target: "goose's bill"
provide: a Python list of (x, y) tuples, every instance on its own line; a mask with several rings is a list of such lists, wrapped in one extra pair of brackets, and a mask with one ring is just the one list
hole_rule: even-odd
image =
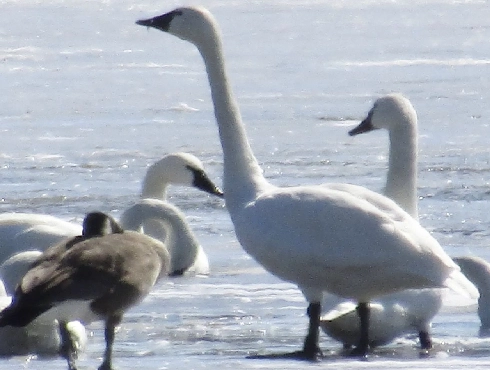
[(202, 171), (196, 171), (194, 174), (194, 179), (193, 186), (197, 188), (210, 194), (215, 195), (223, 199), (224, 195), (224, 194), (222, 190), (213, 183), (206, 174)]
[(171, 22), (175, 16), (181, 14), (181, 12), (177, 11), (171, 11), (173, 12), (166, 13), (162, 15), (147, 19), (141, 20), (136, 21), (136, 24), (148, 27), (152, 27), (158, 29), (162, 31), (167, 32), (169, 28)]
[(376, 129), (378, 128), (374, 127), (371, 121), (370, 116), (367, 117), (367, 118), (363, 120), (360, 124), (353, 129), (349, 131), (349, 136), (353, 136), (371, 131)]

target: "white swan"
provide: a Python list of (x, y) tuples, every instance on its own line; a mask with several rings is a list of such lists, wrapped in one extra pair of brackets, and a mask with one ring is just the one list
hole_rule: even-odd
[[(65, 238), (80, 235), (82, 230), (80, 226), (49, 215), (22, 213), (5, 213), (0, 215), (0, 263), (16, 253), (29, 250), (38, 250), (42, 251)], [(149, 167), (144, 178), (141, 193), (141, 198), (157, 198), (166, 201), (166, 189), (170, 184), (175, 185), (193, 186), (203, 191), (222, 197), (223, 193), (209, 178), (205, 172), (202, 162), (192, 154), (181, 152), (168, 154)], [(175, 275), (183, 271), (184, 262), (178, 260), (188, 252), (195, 257), (195, 261), (191, 268), (193, 272), (200, 274), (209, 274), (209, 261), (201, 245), (197, 245), (198, 253), (194, 253), (195, 243), (188, 245), (180, 244), (178, 256), (173, 259), (173, 264), (177, 266), (175, 270)], [(161, 221), (147, 219), (141, 231), (162, 241), (165, 237), (165, 229), (161, 227)]]
[[(0, 328), (0, 356), (12, 356), (32, 354), (47, 355), (58, 355), (60, 352), (61, 340), (58, 329), (58, 324), (55, 320), (47, 322), (40, 320), (35, 320), (25, 327), (6, 327)], [(0, 266), (0, 277), (5, 286), (6, 293), (0, 296), (0, 310), (4, 310), (11, 302), (11, 296), (14, 292), (16, 287), (30, 267), (42, 253), (39, 251), (28, 251), (21, 252), (12, 256)], [(67, 329), (74, 345), (77, 353), (83, 350), (87, 341), (87, 335), (84, 326), (78, 321), (67, 322)]]
[[(209, 178), (205, 171), (202, 163), (198, 158), (191, 154), (183, 152), (175, 152), (167, 155), (148, 168), (143, 183), (141, 194), (141, 198), (151, 198), (166, 201), (166, 191), (169, 184), (191, 186), (216, 196), (223, 197), (223, 193)], [(179, 212), (181, 222), (186, 224), (187, 230), (191, 234), (186, 240), (182, 239), (176, 250), (172, 251), (172, 276), (181, 275), (185, 272), (192, 272), (198, 274), (209, 274), (209, 262), (206, 254), (188, 226), (184, 215)], [(138, 230), (148, 235), (163, 241), (167, 231), (167, 227), (161, 227), (165, 221), (164, 212), (159, 212), (160, 218), (152, 219), (145, 217), (145, 222), (138, 224)], [(121, 217), (122, 227), (135, 230), (124, 223), (127, 219), (123, 213)], [(189, 260), (192, 256), (193, 260), (189, 265)]]
[[(349, 132), (351, 136), (377, 129), (388, 129), (390, 139), (389, 160), (389, 169), (384, 193), (398, 204), (414, 218), (418, 219), (417, 194), (417, 140), (418, 136), (417, 117), (416, 112), (409, 100), (400, 94), (389, 94), (376, 100), (367, 117), (356, 127)], [(398, 337), (414, 330), (418, 331), (421, 347), (426, 350), (432, 346), (429, 331), (431, 321), (442, 305), (442, 292), (439, 288), (407, 291), (384, 296), (375, 300), (371, 306), (371, 317), (370, 338), (372, 346), (388, 343)], [(321, 326), (325, 333), (347, 346), (354, 344), (353, 338), (360, 330), (354, 304), (345, 302), (334, 308), (338, 300), (326, 295), (323, 304), (324, 310), (330, 310), (321, 318)]]
[(78, 320), (85, 324), (100, 320), (105, 321), (105, 331), (106, 347), (102, 364), (98, 370), (110, 370), (112, 366), (112, 347), (115, 335), (115, 327), (121, 322), (124, 312), (141, 301), (150, 291), (157, 280), (168, 274), (170, 257), (164, 244), (143, 234), (130, 231), (123, 231), (109, 216), (97, 212), (88, 214), (84, 221), (84, 234), (67, 240), (48, 248), (35, 262), (22, 279), (16, 290), (11, 304), (0, 313), (0, 327), (11, 326), (17, 327), (27, 325), (37, 319), (43, 322), (50, 322), (55, 319), (60, 323), (60, 335), (62, 339), (62, 354), (67, 360), (70, 370), (75, 369), (74, 346), (67, 327), (68, 322)]
[(323, 291), (356, 300), (363, 330), (354, 354), (366, 355), (368, 349), (369, 301), (376, 296), (410, 288), (441, 287), (448, 285), (461, 288), (475, 289), (460, 272), (458, 267), (445, 253), (435, 239), (408, 214), (387, 198), (363, 188), (355, 187), (359, 193), (376, 200), (379, 207), (348, 192), (317, 186), (301, 186), (290, 188), (278, 188), (267, 182), (249, 144), (237, 105), (226, 76), (219, 27), (210, 13), (201, 7), (182, 7), (160, 16), (136, 22), (140, 25), (157, 28), (193, 43), (202, 55), (207, 71), (224, 157), (224, 184), (226, 205), (231, 217), (237, 237), (244, 249), (269, 271), (282, 279), (297, 284), (309, 302), (308, 313), (310, 319), (309, 330), (302, 350), (291, 355), (308, 359), (316, 359), (321, 353), (318, 344), (318, 331)]
[(480, 294), (478, 301), (478, 313), (481, 323), (480, 334), (487, 336), (490, 332), (490, 263), (480, 257), (472, 256), (467, 256), (463, 257), (452, 258), (460, 267), (465, 276), (476, 286)]

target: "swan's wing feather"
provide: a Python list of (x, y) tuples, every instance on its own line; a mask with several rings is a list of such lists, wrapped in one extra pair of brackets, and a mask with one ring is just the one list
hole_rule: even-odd
[[(377, 200), (377, 205), (347, 192), (317, 187), (297, 187), (299, 188), (279, 189), (265, 193), (247, 206), (238, 216), (246, 218), (248, 222), (234, 222), (237, 226), (237, 235), (244, 248), (253, 252), (254, 257), (267, 268), (281, 277), (287, 279), (288, 271), (272, 271), (276, 268), (281, 268), (276, 261), (284, 256), (307, 269), (315, 269), (315, 273), (319, 273), (323, 270), (332, 272), (328, 279), (334, 281), (334, 271), (358, 275), (360, 280), (368, 272), (374, 280), (379, 271), (379, 279), (387, 279), (391, 275), (396, 276), (401, 272), (405, 273), (406, 284), (410, 284), (409, 279), (427, 280), (425, 283), (419, 281), (414, 284), (441, 285), (447, 275), (458, 268), (444, 252), (436, 240), (412, 218), (392, 201), (376, 193), (364, 189), (365, 195)], [(363, 254), (359, 246), (365, 246)], [(393, 261), (405, 261), (401, 263), (393, 263)], [(249, 225), (241, 229), (240, 225)]]

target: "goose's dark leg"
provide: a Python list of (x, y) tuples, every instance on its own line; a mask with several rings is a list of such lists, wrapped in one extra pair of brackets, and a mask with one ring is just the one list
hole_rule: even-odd
[(67, 360), (69, 370), (77, 370), (75, 363), (75, 359), (77, 358), (77, 350), (69, 331), (67, 327), (67, 322), (63, 321), (59, 321), (59, 325), (60, 341), (61, 341), (60, 346), (60, 355)]
[(432, 348), (432, 341), (430, 337), (430, 335), (428, 331), (419, 331), (419, 339), (421, 347), (423, 350), (427, 350)]
[(356, 310), (358, 314), (360, 321), (360, 337), (358, 345), (351, 353), (354, 356), (366, 357), (368, 352), (369, 344), (369, 316), (370, 310), (369, 303), (365, 302), (360, 302), (357, 307)]
[(115, 335), (115, 329), (117, 325), (121, 322), (122, 317), (119, 315), (113, 315), (108, 318), (106, 322), (105, 331), (105, 336), (106, 346), (103, 363), (101, 365), (98, 370), (112, 370), (112, 352)]

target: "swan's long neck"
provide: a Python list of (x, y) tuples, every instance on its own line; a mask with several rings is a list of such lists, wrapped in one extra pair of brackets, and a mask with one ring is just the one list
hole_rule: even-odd
[(220, 138), (224, 156), (224, 190), (226, 202), (228, 208), (234, 204), (239, 204), (252, 198), (259, 192), (261, 187), (267, 183), (263, 176), (262, 171), (254, 155), (247, 139), (245, 128), (242, 122), (240, 112), (228, 81), (223, 56), (221, 38), (218, 32), (214, 32), (214, 41), (198, 47), (203, 58), (208, 76)]
[(153, 165), (148, 170), (143, 181), (142, 191), (141, 194), (141, 198), (150, 198), (164, 200), (166, 199), (167, 192), (168, 180), (164, 176), (164, 171), (161, 171), (157, 166)]
[(138, 203), (126, 210), (122, 215), (120, 221), (122, 228), (130, 230), (139, 231), (144, 227), (144, 233), (161, 241), (165, 244), (171, 257), (171, 271), (178, 271), (187, 269), (193, 264), (197, 254), (199, 244), (187, 223), (183, 214), (174, 207), (163, 202), (154, 202), (149, 200), (145, 203)]
[[(414, 218), (418, 220), (417, 182), (417, 126), (416, 122), (409, 122), (397, 126), (390, 131), (390, 142), (389, 167), (385, 192), (386, 196), (392, 199)], [(404, 118), (410, 119), (408, 116)]]

